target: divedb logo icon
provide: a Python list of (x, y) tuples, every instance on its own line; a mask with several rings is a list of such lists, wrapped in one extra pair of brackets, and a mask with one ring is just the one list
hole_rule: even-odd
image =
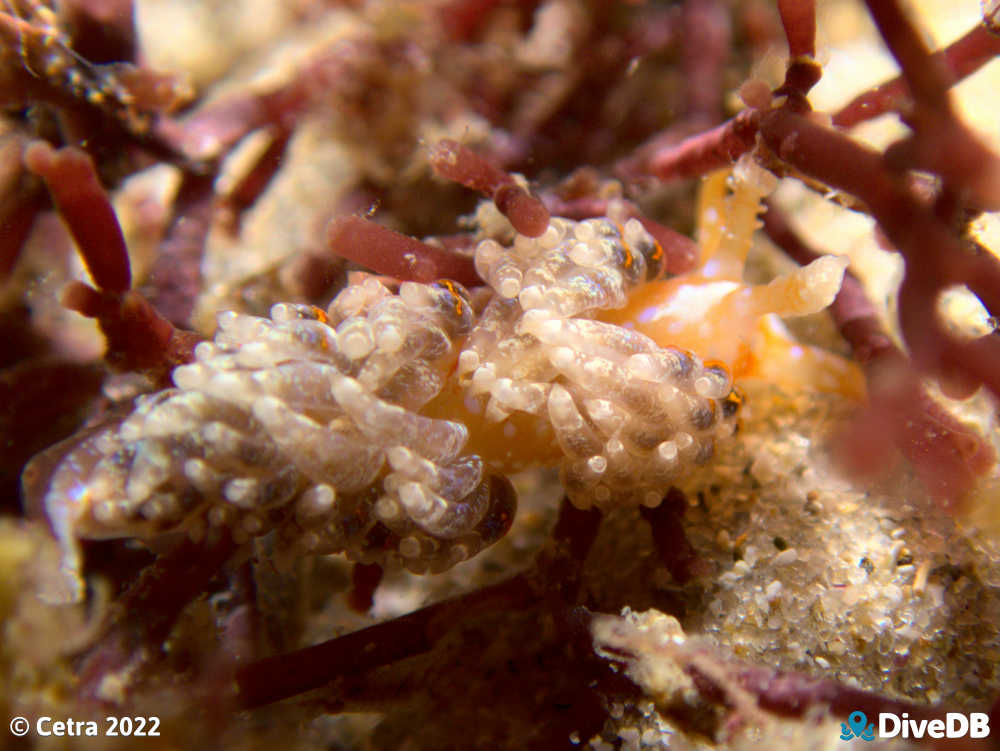
[(900, 737), (904, 739), (939, 738), (958, 738), (967, 737), (977, 739), (986, 738), (990, 735), (989, 716), (985, 713), (964, 713), (950, 712), (946, 714), (944, 719), (911, 719), (907, 713), (878, 713), (877, 733), (875, 723), (870, 723), (864, 712), (856, 710), (851, 712), (846, 723), (841, 723), (841, 740), (847, 741), (856, 738), (867, 741)]
[(869, 725), (865, 713), (856, 710), (849, 715), (847, 723), (842, 723), (841, 740), (850, 740), (855, 737), (868, 741), (874, 740), (874, 724)]

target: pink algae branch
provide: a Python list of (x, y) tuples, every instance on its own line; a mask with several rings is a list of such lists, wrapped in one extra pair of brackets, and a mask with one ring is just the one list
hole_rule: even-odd
[[(940, 58), (951, 75), (953, 82), (957, 82), (977, 71), (1000, 53), (1000, 35), (980, 24), (935, 55)], [(841, 108), (833, 117), (833, 125), (840, 127), (849, 128), (889, 112), (899, 110), (911, 96), (904, 78), (900, 76), (877, 86), (857, 96)]]
[(745, 109), (728, 121), (710, 130), (687, 139), (654, 155), (650, 161), (650, 172), (662, 179), (684, 179), (697, 177), (732, 163), (754, 147), (761, 114), (759, 110)]
[[(956, 123), (945, 90), (977, 71), (1000, 54), (1000, 40), (995, 19), (988, 18), (941, 51), (931, 54), (913, 27), (894, 3), (872, 2), (870, 8), (888, 44), (904, 70), (902, 75), (859, 94), (833, 115), (833, 126), (848, 128), (889, 112), (902, 112), (911, 125), (926, 132), (940, 131)], [(661, 179), (685, 179), (699, 176), (726, 166), (754, 148), (761, 118), (767, 111), (750, 107), (713, 129), (660, 149), (648, 161), (648, 171)], [(795, 110), (809, 109), (803, 96), (819, 78), (819, 68), (811, 59), (814, 48), (815, 20), (812, 3), (789, 2), (779, 2), (779, 10), (789, 46), (790, 60), (785, 81), (774, 93), (793, 95)], [(956, 175), (970, 168), (977, 175), (993, 163), (965, 127), (954, 127), (943, 136), (958, 150), (957, 156), (936, 144), (919, 154), (928, 169), (942, 170), (945, 175)], [(991, 173), (978, 181), (989, 194)]]
[(191, 360), (194, 346), (200, 338), (194, 333), (177, 329), (165, 319), (138, 293), (131, 290), (131, 272), (127, 249), (116, 215), (89, 156), (74, 147), (55, 149), (45, 142), (34, 142), (24, 152), (24, 164), (43, 180), (59, 213), (74, 239), (97, 289), (81, 282), (71, 282), (63, 292), (63, 305), (97, 321), (108, 343), (106, 359), (115, 369), (143, 371), (158, 383), (167, 385), (172, 367)]
[(804, 56), (813, 57), (815, 53), (815, 32), (816, 22), (815, 3), (811, 1), (795, 0), (778, 0), (777, 4), (788, 43), (789, 49), (789, 57), (793, 59)]
[(1000, 161), (958, 117), (949, 92), (954, 80), (942, 56), (931, 54), (922, 35), (895, 0), (869, 0), (868, 7), (875, 23), (902, 71), (902, 77), (913, 96), (912, 105), (905, 114), (905, 120), (914, 132), (911, 136), (891, 146), (885, 155), (890, 167), (897, 169), (902, 167), (921, 169), (937, 173), (944, 179), (946, 186), (961, 186), (961, 192), (969, 195), (978, 208), (985, 210), (1000, 209)]
[[(686, 179), (700, 176), (733, 163), (741, 156), (754, 148), (763, 111), (755, 106), (743, 110), (731, 119), (712, 129), (686, 139), (680, 143), (660, 150), (650, 158), (648, 170), (661, 179)], [(784, 83), (773, 93), (787, 96), (789, 100), (785, 106), (801, 110), (810, 109), (805, 96), (820, 77), (820, 67), (814, 62), (816, 21), (815, 4), (812, 0), (779, 0), (778, 8), (789, 49), (789, 60)]]
[(933, 302), (942, 288), (950, 284), (966, 283), (991, 311), (1000, 309), (1000, 264), (988, 253), (970, 253), (942, 220), (899, 185), (886, 169), (881, 155), (835, 131), (788, 112), (777, 111), (769, 114), (761, 129), (767, 143), (781, 158), (806, 174), (862, 200), (893, 244), (906, 257), (907, 269), (900, 292), (900, 320), (903, 333), (916, 365), (924, 372), (940, 376), (961, 373), (986, 386), (995, 394), (1000, 394), (1000, 343), (988, 337), (966, 342), (953, 339), (937, 320)]
[(327, 227), (327, 246), (335, 253), (379, 273), (410, 281), (429, 282), (444, 278), (451, 279), (469, 287), (481, 285), (482, 281), (476, 272), (471, 257), (420, 241), (416, 239), (383, 227), (372, 221), (356, 216), (335, 218)]
[(126, 245), (113, 209), (99, 180), (90, 157), (81, 150), (71, 147), (55, 150), (48, 143), (38, 141), (32, 144), (25, 150), (24, 161), (27, 168), (43, 179), (60, 214), (63, 218), (82, 254), (89, 273), (99, 288), (110, 293), (124, 293), (131, 287), (131, 274)]
[(499, 211), (507, 217), (518, 232), (529, 237), (538, 237), (547, 229), (550, 216), (544, 204), (519, 186), (511, 175), (456, 141), (446, 139), (439, 142), (432, 150), (430, 156), (431, 165), (437, 174), (477, 191), (493, 200)]

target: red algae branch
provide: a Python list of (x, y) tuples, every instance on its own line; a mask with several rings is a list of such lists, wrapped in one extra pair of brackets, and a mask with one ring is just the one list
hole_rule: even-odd
[(403, 280), (428, 282), (443, 278), (449, 278), (467, 286), (476, 286), (482, 283), (475, 271), (471, 257), (423, 242), (409, 236), (384, 228), (372, 221), (355, 216), (337, 218), (329, 224), (327, 231), (327, 244), (333, 252), (374, 271)]
[[(1000, 36), (981, 22), (960, 38), (935, 55), (941, 57), (949, 72), (952, 86), (980, 69), (1000, 54)], [(910, 98), (910, 93), (904, 78), (900, 76), (892, 79), (856, 96), (833, 115), (833, 124), (838, 127), (849, 128), (887, 113), (902, 110)]]
[(63, 305), (88, 317), (97, 319), (108, 342), (107, 361), (116, 369), (143, 371), (159, 383), (169, 383), (170, 373), (175, 366), (190, 361), (194, 346), (201, 338), (193, 333), (177, 329), (159, 314), (141, 295), (131, 290), (131, 269), (125, 241), (112, 205), (98, 178), (90, 157), (72, 146), (56, 150), (45, 142), (34, 142), (25, 151), (24, 160), (27, 167), (43, 179), (61, 216), (68, 227), (98, 289), (94, 289), (81, 282), (71, 282), (63, 292)]
[(131, 276), (126, 246), (117, 218), (106, 194), (99, 181), (92, 161), (84, 152), (72, 147), (55, 150), (46, 143), (37, 141), (26, 148), (23, 161), (29, 169), (42, 178), (80, 250), (91, 276), (98, 287), (110, 293), (123, 293), (131, 287)]
[(492, 199), (501, 213), (508, 218), (517, 231), (530, 237), (539, 237), (548, 227), (549, 213), (542, 202), (517, 185), (513, 177), (493, 164), (488, 160), (455, 141), (446, 139), (441, 141), (432, 149), (430, 157), (431, 165), (438, 175), (459, 183)]

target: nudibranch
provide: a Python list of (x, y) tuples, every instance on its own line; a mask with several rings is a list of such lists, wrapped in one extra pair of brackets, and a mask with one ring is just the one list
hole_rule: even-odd
[(506, 473), (534, 466), (559, 465), (567, 496), (577, 507), (656, 506), (673, 480), (711, 459), (717, 444), (736, 430), (740, 400), (732, 379), (748, 372), (763, 315), (800, 315), (828, 306), (838, 288), (846, 262), (829, 256), (764, 286), (744, 285), (741, 276), (764, 190), (760, 169), (748, 164), (731, 177), (717, 176), (709, 180), (702, 196), (701, 265), (693, 273), (662, 280), (663, 252), (638, 220), (553, 218), (540, 237), (516, 236), (508, 246), (486, 236), (475, 249), (475, 267), (487, 286), (470, 293), (454, 282), (401, 283), (395, 292), (372, 276), (347, 287), (325, 309), (293, 304), (275, 305), (268, 319), (229, 311), (219, 315), (214, 340), (197, 345), (194, 362), (174, 369), (174, 388), (141, 396), (125, 416), (79, 434), (33, 461), (24, 475), (28, 500), (43, 507), (63, 548), (66, 591), (53, 594), (70, 600), (81, 597), (79, 539), (129, 536), (149, 541), (177, 532), (197, 539), (227, 531), (237, 542), (273, 532), (278, 556), (344, 552), (354, 561), (402, 566), (417, 573), (440, 571), (468, 558), (506, 534), (517, 502)]

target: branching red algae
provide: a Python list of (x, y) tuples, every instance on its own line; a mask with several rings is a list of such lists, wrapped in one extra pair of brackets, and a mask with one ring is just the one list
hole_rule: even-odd
[(981, 210), (995, 210), (1000, 208), (1000, 159), (981, 142), (956, 115), (949, 91), (952, 79), (943, 56), (932, 56), (919, 32), (895, 0), (868, 0), (869, 10), (887, 45), (899, 64), (903, 78), (913, 96), (913, 108), (905, 114), (906, 121), (914, 131), (913, 136), (891, 147), (886, 156), (891, 165), (933, 171), (951, 183), (972, 192), (973, 203)]
[(815, 38), (816, 16), (815, 2), (811, 0), (778, 0), (778, 7), (788, 44), (788, 52), (790, 60), (802, 57), (813, 57), (815, 53)]
[(681, 179), (697, 177), (732, 163), (755, 145), (760, 116), (759, 110), (748, 109), (742, 111), (732, 119), (706, 132), (686, 139), (676, 146), (668, 148), (650, 158), (649, 170), (661, 179)]
[[(952, 86), (977, 71), (1000, 54), (1000, 36), (982, 22), (934, 56), (942, 56), (949, 72)], [(838, 110), (833, 116), (833, 124), (838, 127), (849, 128), (887, 113), (901, 111), (912, 96), (903, 77), (899, 76), (856, 96)]]
[(529, 237), (539, 237), (548, 226), (549, 214), (543, 203), (516, 184), (513, 177), (466, 147), (454, 141), (445, 139), (441, 141), (431, 150), (430, 161), (435, 172), (443, 177), (453, 180), (492, 199), (500, 212), (509, 219), (516, 230)]
[(84, 152), (72, 147), (55, 150), (45, 142), (35, 142), (25, 150), (24, 161), (27, 167), (44, 180), (56, 206), (81, 251), (91, 277), (100, 289), (112, 294), (122, 294), (131, 287), (131, 276), (127, 250), (116, 215), (98, 179), (91, 160)]
[(449, 278), (471, 287), (482, 283), (475, 271), (470, 257), (425, 243), (383, 227), (370, 220), (355, 216), (337, 218), (329, 224), (327, 231), (327, 245), (333, 252), (379, 273), (393, 276), (399, 279), (427, 282), (442, 278)]
[[(905, 74), (873, 88), (855, 97), (833, 116), (833, 125), (840, 127), (849, 127), (891, 111), (904, 111), (908, 121), (915, 125), (918, 115), (906, 108), (912, 97), (923, 102), (922, 116), (925, 120), (940, 110), (943, 119), (927, 125), (939, 137), (943, 126), (958, 128), (948, 139), (961, 157), (961, 167), (953, 166), (950, 158), (936, 161), (936, 155), (944, 153), (945, 149), (931, 148), (920, 156), (926, 168), (952, 170), (956, 176), (971, 166), (973, 175), (995, 163), (995, 159), (982, 150), (974, 136), (963, 127), (959, 127), (944, 95), (945, 90), (978, 70), (1000, 53), (1000, 37), (983, 22), (941, 52), (931, 55), (911, 31), (893, 31), (899, 48), (923, 93), (912, 94)], [(650, 158), (649, 170), (662, 179), (684, 179), (704, 174), (730, 163), (753, 148), (762, 112), (758, 109), (746, 109), (713, 130), (691, 137), (674, 146), (664, 148)], [(801, 24), (814, 24), (814, 15), (802, 10), (808, 4), (786, 3), (784, 22), (796, 49), (811, 50), (814, 31), (810, 32)], [(792, 58), (785, 82), (775, 93), (805, 92), (819, 79), (816, 64)], [(884, 20), (889, 30), (909, 25), (897, 11)], [(936, 71), (929, 75), (920, 73), (928, 66)], [(988, 174), (983, 180), (987, 190), (991, 179)]]
[(1000, 263), (990, 255), (970, 254), (945, 224), (893, 179), (878, 152), (796, 114), (780, 110), (768, 114), (760, 127), (765, 140), (778, 156), (806, 174), (858, 197), (864, 202), (892, 242), (908, 260), (907, 273), (900, 291), (900, 318), (902, 330), (915, 362), (924, 372), (948, 376), (951, 372), (964, 373), (990, 388), (994, 394), (1000, 394), (1000, 343), (987, 337), (963, 343), (944, 332), (934, 308), (925, 301), (935, 299), (939, 291), (949, 284), (967, 283), (991, 310), (1000, 309)]
[(131, 290), (131, 273), (127, 250), (117, 218), (89, 157), (74, 147), (55, 150), (45, 142), (35, 142), (26, 149), (24, 158), (26, 166), (41, 177), (75, 240), (90, 274), (97, 286), (96, 290), (81, 282), (70, 283), (64, 292), (63, 305), (89, 317), (97, 319), (108, 341), (107, 361), (118, 369), (147, 372), (158, 384), (167, 382), (174, 366), (190, 361), (194, 345), (201, 338), (193, 333), (176, 329), (153, 309), (142, 296)]
[(179, 327), (190, 327), (192, 312), (202, 285), (201, 268), (206, 240), (216, 211), (216, 200), (213, 175), (187, 173), (183, 177), (173, 207), (173, 215), (158, 248), (159, 252), (140, 290), (143, 296), (162, 317)]

